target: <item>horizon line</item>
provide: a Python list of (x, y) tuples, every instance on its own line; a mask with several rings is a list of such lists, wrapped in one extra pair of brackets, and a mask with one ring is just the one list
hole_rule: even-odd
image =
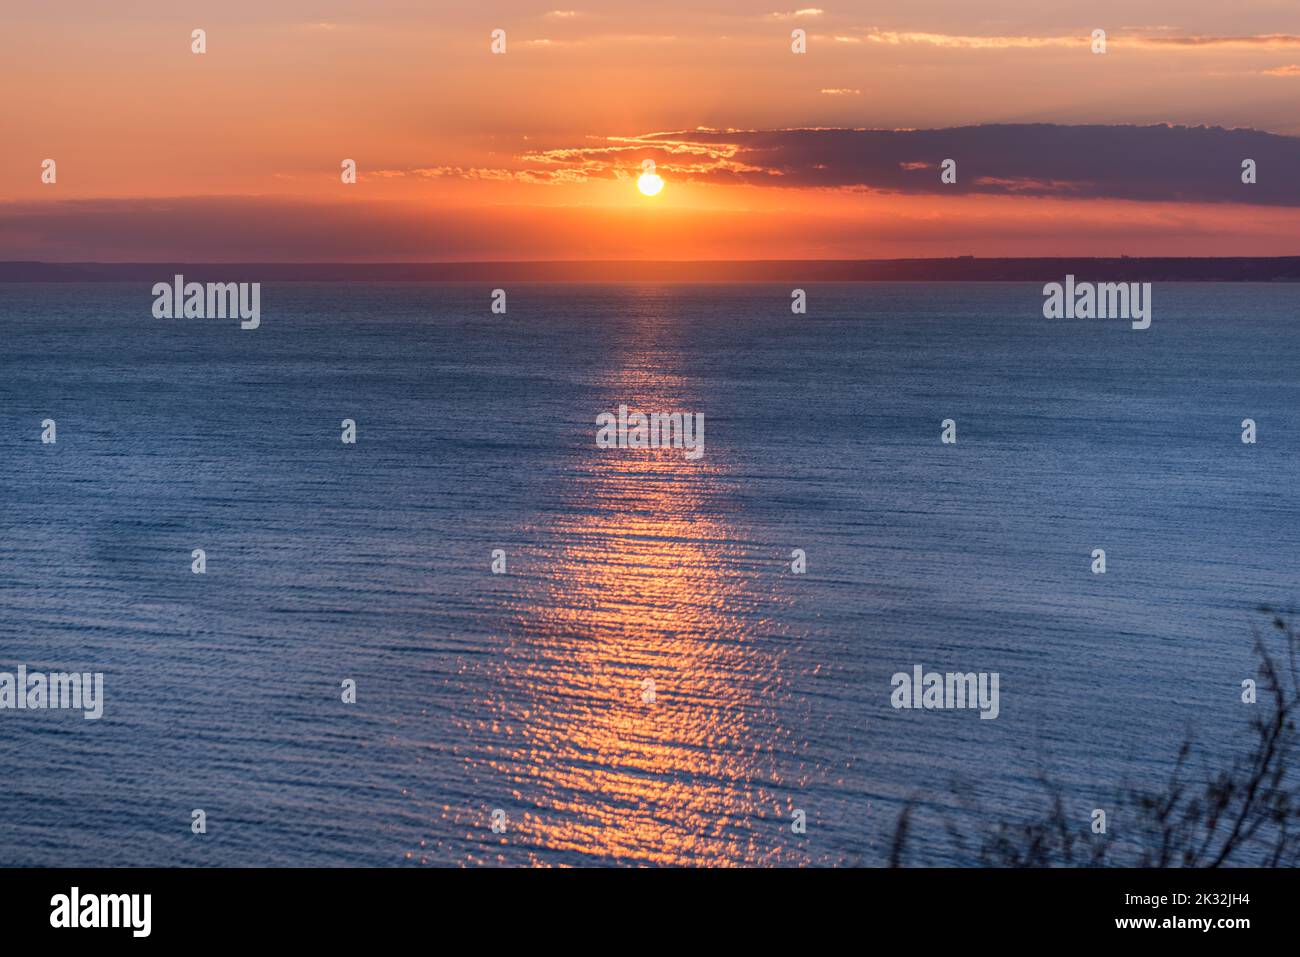
[(547, 282), (593, 283), (610, 282), (908, 282), (1051, 282), (1072, 273), (1084, 281), (1300, 282), (1300, 255), (1261, 257), (1118, 256), (1109, 257), (979, 257), (971, 256), (885, 259), (612, 260), (558, 260), (331, 262), (139, 261), (129, 262), (0, 260), (0, 283), (43, 282), (153, 282), (180, 274), (193, 281), (346, 282)]

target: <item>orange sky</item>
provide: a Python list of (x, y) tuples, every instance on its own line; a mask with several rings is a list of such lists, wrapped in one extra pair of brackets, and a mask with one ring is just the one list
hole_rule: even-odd
[[(1300, 136), (1300, 9), (1293, 0), (1049, 3), (928, 0), (804, 8), (732, 3), (603, 3), (597, 7), (506, 4), (229, 2), (224, 5), (82, 0), (49, 8), (5, 9), (0, 29), (5, 88), (0, 114), (0, 259), (352, 259), (767, 258), (1062, 254), (1300, 254), (1300, 200), (1291, 192), (1203, 195), (1196, 180), (1173, 196), (1130, 183), (1122, 168), (1152, 161), (1141, 146), (1090, 174), (1071, 163), (1074, 184), (1057, 191), (1058, 171), (1043, 165), (1044, 190), (1023, 194), (933, 189), (938, 167), (903, 185), (880, 180), (878, 162), (841, 169), (832, 183), (819, 182), (817, 171), (842, 162), (845, 150), (814, 157), (795, 144), (767, 157), (719, 141), (667, 150), (646, 135), (699, 130), (908, 130), (996, 124), (1208, 125)], [(957, 159), (992, 184), (1020, 141), (1010, 139), (993, 155), (968, 152)], [(667, 187), (654, 199), (639, 195), (634, 178), (646, 157), (656, 158)], [(1234, 145), (1206, 176), (1236, 178)], [(356, 185), (339, 182), (344, 157), (359, 164)], [(1088, 35), (1106, 28), (1108, 52), (1092, 54)], [(192, 54), (190, 32), (207, 30), (207, 53)], [(507, 53), (488, 50), (494, 28), (506, 29)], [(809, 52), (792, 54), (790, 33), (804, 28)], [(54, 157), (58, 182), (42, 184), (40, 164)], [(1260, 187), (1275, 188), (1284, 172), (1262, 169)], [(945, 158), (920, 152), (918, 166)]]

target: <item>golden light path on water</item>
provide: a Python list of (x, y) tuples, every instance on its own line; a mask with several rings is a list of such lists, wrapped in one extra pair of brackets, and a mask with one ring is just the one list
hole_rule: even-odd
[[(523, 815), (512, 812), (508, 841), (511, 851), (482, 859), (517, 862), (521, 847), (538, 863), (749, 863), (803, 860), (798, 842), (782, 842), (790, 822), (789, 783), (779, 779), (775, 754), (791, 750), (781, 716), (781, 654), (772, 642), (753, 642), (751, 632), (764, 629), (756, 582), (780, 580), (746, 567), (739, 532), (727, 522), (729, 481), (716, 456), (690, 462), (679, 448), (652, 450), (592, 450), (574, 483), (572, 499), (539, 539), (551, 543), (543, 556), (530, 562), (537, 575), (520, 604), (514, 641), (492, 675), (492, 742), (483, 775), (508, 780)], [(625, 396), (644, 411), (695, 411), (700, 407), (680, 378), (658, 369), (659, 354), (634, 355), (613, 375), (608, 394)], [(648, 678), (653, 681), (654, 701), (644, 701)]]

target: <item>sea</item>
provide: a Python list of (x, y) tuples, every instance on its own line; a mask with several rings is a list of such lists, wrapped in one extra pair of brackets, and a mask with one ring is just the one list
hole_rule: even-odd
[[(806, 314), (793, 313), (791, 284), (506, 284), (506, 312), (492, 311), (493, 284), (263, 283), (257, 330), (230, 319), (155, 319), (150, 283), (0, 284), (0, 672), (103, 672), (103, 711), (0, 708), (0, 865), (115, 866), (886, 865), (903, 811), (910, 808), (902, 864), (960, 866), (976, 862), (952, 832), (976, 836), (1037, 819), (1052, 792), (1085, 834), (1094, 809), (1116, 808), (1126, 788), (1160, 788), (1187, 738), (1209, 767), (1227, 764), (1251, 742), (1241, 682), (1257, 676), (1252, 636), (1300, 601), (1300, 287), (1286, 284), (1156, 283), (1149, 330), (1122, 320), (1044, 319), (1042, 286), (1022, 283), (808, 283)], [(705, 451), (597, 447), (597, 418), (620, 409), (703, 415)], [(998, 674), (999, 711), (894, 707), (894, 675), (924, 671)]]

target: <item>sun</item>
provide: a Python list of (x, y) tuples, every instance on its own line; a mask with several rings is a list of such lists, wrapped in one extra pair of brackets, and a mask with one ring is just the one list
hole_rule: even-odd
[(647, 196), (655, 196), (663, 189), (664, 181), (660, 176), (654, 173), (648, 172), (642, 174), (637, 180), (637, 186), (641, 193)]

